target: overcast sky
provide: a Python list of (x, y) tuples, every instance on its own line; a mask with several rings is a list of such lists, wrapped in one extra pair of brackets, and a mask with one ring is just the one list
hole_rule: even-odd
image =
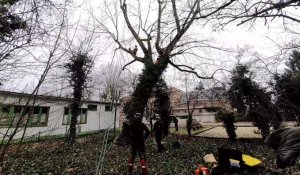
[[(214, 51), (209, 51), (200, 53), (211, 59), (210, 61), (198, 59), (184, 60), (183, 62), (189, 62), (199, 69), (200, 73), (202, 71), (209, 75), (216, 69), (221, 67), (230, 71), (237, 62), (238, 52), (236, 51), (247, 50), (241, 58), (241, 62), (249, 63), (249, 60), (256, 60), (253, 64), (253, 68), (256, 72), (260, 71), (257, 75), (257, 81), (267, 81), (265, 73), (266, 74), (270, 75), (268, 71), (275, 72), (279, 70), (279, 72), (283, 70), (282, 62), (273, 63), (275, 56), (279, 51), (278, 44), (282, 45), (289, 42), (296, 35), (293, 35), (284, 28), (283, 29), (282, 20), (278, 19), (270, 22), (266, 25), (262, 22), (258, 22), (254, 27), (251, 27), (247, 24), (240, 26), (236, 26), (236, 23), (228, 24), (223, 30), (213, 31), (211, 27), (207, 24), (205, 27), (194, 25), (191, 31), (196, 33), (198, 37), (209, 38), (215, 46), (222, 48), (230, 49), (232, 52)], [(109, 40), (103, 35), (97, 35), (94, 36), (92, 55), (94, 54), (95, 58), (95, 70), (98, 72), (102, 65), (113, 60), (118, 64), (124, 65), (125, 64), (132, 59), (128, 55), (119, 53), (115, 55), (112, 49), (107, 47)], [(85, 3), (78, 3), (79, 5), (74, 8), (69, 10), (69, 22), (74, 23), (79, 22), (78, 28), (85, 27), (89, 24), (88, 28), (94, 25), (91, 15), (92, 12), (99, 20), (101, 16), (101, 9), (103, 5), (103, 1), (94, 1), (84, 1)], [(38, 76), (27, 74), (19, 78), (6, 83), (1, 89), (16, 91), (24, 91), (28, 92), (33, 88), (37, 81)], [(178, 80), (180, 72), (174, 70), (174, 68), (169, 68), (165, 74), (167, 81), (174, 86), (181, 86), (179, 81), (178, 83), (173, 79)], [(136, 63), (129, 67), (131, 72), (139, 72), (142, 68), (142, 64)], [(215, 77), (219, 79), (229, 81), (224, 78), (223, 74), (229, 75), (227, 72), (220, 72), (220, 74)], [(287, 26), (295, 31), (300, 28), (299, 24)], [(87, 35), (77, 30), (75, 35), (79, 38)], [(74, 34), (74, 29), (69, 29), (68, 34)], [(263, 62), (258, 61), (253, 57), (258, 57), (262, 58)], [(121, 35), (127, 36), (126, 30), (122, 31)], [(124, 26), (124, 21), (120, 21), (120, 26)], [(60, 82), (55, 82), (56, 86)], [(259, 68), (261, 67), (265, 67), (267, 69)], [(261, 74), (263, 78), (260, 77)]]

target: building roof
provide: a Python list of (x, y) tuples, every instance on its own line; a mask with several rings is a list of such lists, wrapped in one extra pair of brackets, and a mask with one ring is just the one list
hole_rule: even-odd
[[(48, 95), (36, 95), (36, 98), (50, 100), (54, 100), (67, 101), (71, 101), (74, 99), (72, 98), (64, 97), (60, 97)], [(6, 91), (0, 91), (0, 95), (19, 96), (17, 97), (28, 97), (28, 98), (33, 96), (32, 94), (16, 92)], [(103, 104), (111, 104), (111, 102), (104, 102), (92, 100), (87, 100), (83, 99), (82, 101), (86, 103), (90, 103)]]

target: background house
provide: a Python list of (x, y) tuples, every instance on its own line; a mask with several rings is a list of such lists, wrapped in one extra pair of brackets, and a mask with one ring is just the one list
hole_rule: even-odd
[[(29, 100), (30, 94), (17, 93), (13, 92), (0, 91), (0, 138), (4, 138), (4, 135), (9, 135), (13, 131), (20, 116), (25, 115), (21, 121), (21, 127), (18, 128), (18, 131), (14, 139), (21, 138), (24, 132), (24, 127), (27, 122), (27, 129), (26, 127), (25, 137), (55, 135), (64, 134), (68, 131), (71, 117), (70, 113), (71, 111), (69, 107), (71, 103), (71, 98), (38, 95)], [(78, 118), (77, 132), (89, 132), (102, 130), (110, 128), (113, 128), (115, 115), (115, 111), (110, 103), (108, 103), (97, 101), (83, 101), (81, 108), (81, 112)], [(119, 112), (117, 109), (116, 114), (116, 127), (119, 127)]]
[[(186, 96), (187, 93), (175, 87), (170, 87), (169, 90), (171, 105), (171, 115), (178, 119), (179, 125), (184, 126), (186, 125), (186, 121), (188, 117), (188, 112), (187, 101), (190, 100), (190, 106), (194, 109), (193, 115), (193, 119), (199, 122), (203, 123), (212, 122), (216, 122), (215, 114), (219, 109), (224, 108), (228, 110), (232, 110), (232, 109), (228, 101), (224, 97), (223, 93), (223, 89), (217, 88), (208, 89), (204, 89), (200, 91), (194, 91), (188, 92), (189, 97)], [(122, 98), (121, 106), (120, 104), (118, 111), (120, 111), (120, 118), (119, 122), (120, 126), (126, 117), (123, 111), (123, 107), (126, 102), (130, 100), (130, 96), (126, 96)], [(144, 122), (147, 123), (147, 122), (144, 117)]]
[(170, 98), (172, 106), (172, 115), (176, 117), (179, 121), (179, 125), (186, 125), (186, 121), (188, 117), (188, 107), (187, 102), (189, 101), (190, 109), (194, 111), (192, 115), (195, 120), (202, 123), (209, 122), (216, 122), (215, 114), (218, 110), (222, 108), (226, 108), (227, 110), (231, 110), (231, 106), (224, 97), (223, 93), (223, 89), (219, 88), (220, 87), (210, 89), (206, 89), (196, 90), (188, 92), (183, 91), (174, 87), (170, 88)]

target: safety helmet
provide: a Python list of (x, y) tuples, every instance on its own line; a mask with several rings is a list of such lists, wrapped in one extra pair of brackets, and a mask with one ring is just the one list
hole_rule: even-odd
[(142, 113), (135, 113), (134, 116), (134, 118), (139, 119), (140, 119), (142, 115), (140, 114)]

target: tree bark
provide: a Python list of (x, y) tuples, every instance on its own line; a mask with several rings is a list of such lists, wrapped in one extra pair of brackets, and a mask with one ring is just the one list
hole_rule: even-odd
[(68, 139), (68, 144), (70, 145), (74, 145), (76, 141), (76, 130), (77, 122), (78, 124), (77, 118), (80, 114), (80, 109), (82, 93), (83, 89), (79, 87), (75, 87), (77, 88), (74, 88), (74, 94), (73, 92), (74, 98), (74, 100), (72, 104), (71, 105), (71, 120), (69, 132)]
[(189, 114), (188, 116), (187, 125), (188, 136), (191, 137), (192, 133), (191, 135), (192, 123), (192, 115)]
[(117, 107), (115, 102), (114, 107), (114, 111), (115, 109), (114, 114), (114, 132), (116, 132), (116, 121), (117, 111)]
[(130, 101), (129, 108), (126, 114), (128, 116), (126, 116), (130, 121), (135, 113), (139, 113), (144, 114), (144, 110), (149, 98), (151, 97), (153, 88), (156, 84), (167, 67), (168, 63), (168, 58), (162, 58), (159, 60), (161, 60), (159, 64), (155, 64), (151, 62), (145, 62), (145, 66), (142, 73), (139, 77), (139, 81), (136, 87), (132, 96), (132, 100)]
[(153, 131), (153, 125), (152, 116), (150, 116), (150, 128), (151, 134)]

